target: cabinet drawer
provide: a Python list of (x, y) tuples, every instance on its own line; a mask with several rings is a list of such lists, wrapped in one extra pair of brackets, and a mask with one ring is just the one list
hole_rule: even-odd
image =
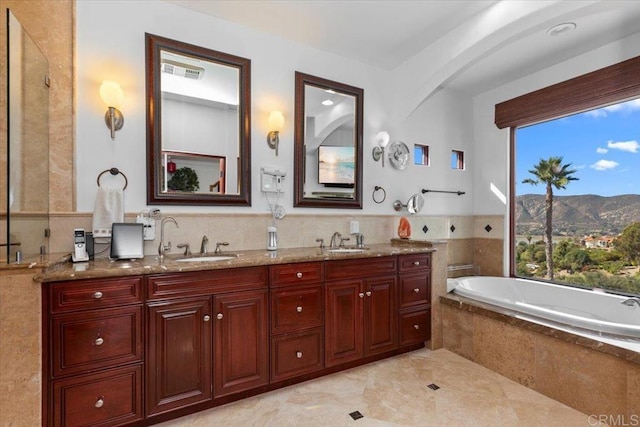
[(80, 426), (115, 426), (143, 419), (142, 400), (142, 369), (140, 365), (102, 372), (98, 374), (82, 376), (54, 382), (53, 387), (53, 408), (51, 412), (53, 419), (53, 426), (75, 427)]
[(430, 301), (430, 274), (409, 275), (401, 275), (399, 279), (400, 281), (400, 308), (410, 307), (422, 304), (428, 304)]
[(422, 254), (403, 255), (399, 257), (399, 270), (401, 273), (420, 270), (425, 270), (431, 267), (431, 253), (420, 253)]
[(323, 314), (324, 298), (323, 286), (319, 285), (312, 286), (285, 288), (271, 291), (271, 332), (275, 334), (322, 326), (324, 322)]
[(353, 259), (346, 260), (328, 261), (325, 264), (325, 280), (359, 279), (362, 278), (396, 273), (397, 257), (381, 257), (379, 258)]
[(323, 268), (322, 263), (313, 262), (311, 263), (299, 263), (271, 266), (270, 269), (270, 282), (272, 287), (285, 286), (296, 284), (305, 284), (321, 282), (323, 281)]
[(134, 306), (121, 309), (110, 309), (54, 316), (51, 325), (51, 344), (52, 376), (58, 376), (131, 362), (142, 361), (142, 348), (143, 338), (142, 327), (143, 311), (141, 306)]
[(138, 303), (142, 301), (141, 283), (142, 279), (139, 277), (125, 277), (127, 278), (92, 280), (84, 280), (69, 282), (63, 282), (52, 284), (49, 289), (51, 305), (51, 309), (52, 313), (66, 312), (74, 310), (94, 309), (105, 308), (120, 305)]
[(415, 311), (400, 313), (400, 346), (423, 342), (430, 339), (430, 309), (424, 309)]
[(323, 358), (324, 351), (323, 346), (323, 328), (317, 328), (303, 333), (285, 335), (272, 338), (271, 353), (271, 381), (274, 382), (301, 375), (322, 369), (324, 367)]
[(241, 268), (220, 269), (188, 273), (165, 274), (149, 276), (147, 280), (148, 294), (148, 300), (172, 297), (194, 296), (259, 289), (267, 287), (267, 267), (248, 267)]

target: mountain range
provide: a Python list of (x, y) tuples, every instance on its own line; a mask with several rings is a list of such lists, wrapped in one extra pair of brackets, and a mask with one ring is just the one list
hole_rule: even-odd
[[(640, 195), (632, 194), (606, 197), (595, 195), (553, 196), (553, 223), (554, 235), (582, 236), (587, 235), (617, 235), (627, 226), (634, 222), (640, 221)], [(535, 236), (544, 234), (545, 214), (545, 195), (525, 194), (516, 197), (516, 231), (518, 235), (530, 234)]]

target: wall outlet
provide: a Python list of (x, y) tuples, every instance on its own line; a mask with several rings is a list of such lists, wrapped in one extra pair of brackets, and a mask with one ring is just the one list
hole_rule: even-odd
[(150, 240), (154, 240), (156, 233), (156, 219), (141, 215), (136, 216), (136, 223), (140, 223), (143, 224), (143, 238), (145, 241)]
[(350, 223), (350, 234), (355, 234), (360, 232), (359, 229), (359, 221), (355, 220), (351, 220)]

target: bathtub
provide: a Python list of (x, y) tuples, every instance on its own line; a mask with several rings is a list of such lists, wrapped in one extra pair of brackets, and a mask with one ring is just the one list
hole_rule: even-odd
[(635, 351), (640, 353), (640, 307), (636, 304), (629, 306), (621, 304), (627, 297), (602, 292), (552, 284), (525, 279), (498, 277), (475, 276), (447, 279), (447, 289), (457, 295), (504, 308), (513, 311), (517, 317), (522, 317), (532, 321)]

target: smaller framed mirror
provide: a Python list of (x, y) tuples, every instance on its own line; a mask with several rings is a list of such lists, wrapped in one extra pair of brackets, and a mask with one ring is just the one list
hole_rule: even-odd
[(362, 209), (363, 121), (363, 89), (302, 73), (296, 71), (295, 92), (294, 190), (294, 207), (349, 208)]

